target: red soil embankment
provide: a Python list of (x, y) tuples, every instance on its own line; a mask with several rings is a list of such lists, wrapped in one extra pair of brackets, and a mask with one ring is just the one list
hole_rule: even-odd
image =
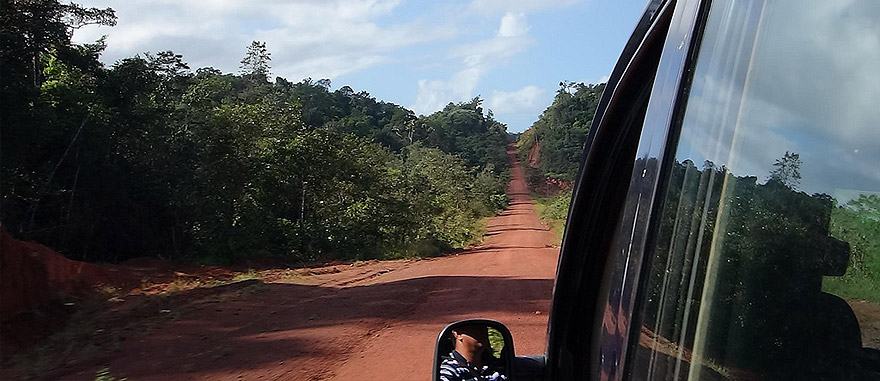
[(19, 240), (0, 227), (0, 322), (3, 328), (0, 332), (0, 344), (3, 360), (34, 344), (50, 333), (56, 331), (65, 325), (68, 317), (74, 310), (63, 305), (62, 302), (72, 302), (77, 298), (85, 295), (101, 285), (112, 285), (116, 287), (133, 287), (137, 282), (131, 274), (121, 269), (70, 260), (52, 249), (38, 243)]
[(0, 229), (0, 302), (0, 320), (5, 321), (21, 313), (46, 307), (54, 296), (60, 294), (77, 294), (91, 289), (102, 284), (128, 284), (133, 278), (123, 271), (98, 265), (71, 260), (43, 245), (37, 243), (18, 240), (4, 230)]

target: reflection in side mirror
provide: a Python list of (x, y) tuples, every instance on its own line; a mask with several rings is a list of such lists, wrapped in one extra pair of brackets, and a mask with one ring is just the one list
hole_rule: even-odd
[(436, 344), (434, 357), (433, 376), (433, 381), (453, 381), (477, 379), (482, 380), (510, 380), (509, 376), (513, 360), (514, 352), (512, 336), (506, 326), (496, 321), (479, 319), (458, 321), (449, 325), (440, 333)]

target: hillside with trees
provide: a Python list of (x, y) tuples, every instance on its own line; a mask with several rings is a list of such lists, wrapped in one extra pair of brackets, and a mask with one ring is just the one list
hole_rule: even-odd
[(537, 164), (532, 166), (542, 176), (571, 182), (576, 177), (583, 149), (592, 124), (593, 118), (605, 85), (565, 82), (562, 82), (551, 105), (547, 107), (536, 122), (520, 136), (517, 143), (518, 153), (522, 162), (527, 162), (530, 154), (537, 154), (531, 161)]
[(506, 126), (484, 111), (480, 99), (447, 105), (443, 110), (424, 117), (346, 86), (333, 91), (329, 80), (270, 78), (271, 54), (264, 42), (251, 43), (236, 75), (208, 67), (191, 69), (182, 56), (168, 50), (122, 59), (107, 67), (98, 60), (106, 43), (75, 44), (70, 41), (74, 29), (90, 24), (115, 25), (114, 11), (43, 0), (30, 2), (6, 2), (0, 13), (0, 79), (0, 160), (2, 164), (1, 226), (18, 238), (41, 242), (77, 260), (117, 262), (136, 257), (183, 259), (203, 263), (227, 263), (254, 256), (279, 258), (290, 264), (326, 259), (357, 259), (436, 254), (480, 239), (479, 219), (494, 214), (506, 205)]
[(587, 84), (562, 81), (551, 105), (547, 107), (536, 122), (528, 129), (517, 137), (516, 145), (518, 155), (525, 168), (529, 186), (535, 196), (539, 213), (561, 237), (571, 198), (571, 184), (576, 178), (584, 148), (601, 95), (606, 84)]

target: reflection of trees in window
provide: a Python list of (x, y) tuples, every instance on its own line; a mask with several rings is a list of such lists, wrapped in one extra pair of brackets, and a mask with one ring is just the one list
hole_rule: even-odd
[[(673, 165), (646, 286), (648, 297), (644, 306), (643, 324), (655, 333), (675, 343), (677, 348), (687, 353), (695, 347), (694, 338), (704, 335), (705, 343), (698, 346), (704, 362), (771, 378), (793, 375), (841, 377), (862, 357), (859, 324), (846, 302), (822, 291), (822, 276), (841, 276), (847, 268), (850, 245), (842, 239), (852, 238), (845, 234), (830, 234), (832, 215), (860, 213), (856, 207), (836, 208), (832, 196), (795, 191), (800, 179), (798, 153), (787, 153), (775, 163), (768, 181), (761, 185), (754, 176), (736, 176), (708, 161), (699, 168), (689, 159)], [(669, 358), (663, 363), (653, 353), (652, 368), (666, 368), (664, 374), (671, 375), (682, 359)], [(864, 252), (876, 252), (877, 239), (874, 235)], [(644, 358), (637, 358), (635, 367), (646, 366)], [(701, 300), (707, 300), (706, 311), (700, 311)], [(837, 226), (853, 235), (865, 234)], [(845, 226), (861, 226), (847, 221)], [(866, 263), (862, 258), (853, 262)]]
[(836, 207), (832, 210), (830, 231), (833, 237), (849, 242), (851, 248), (850, 263), (843, 277), (826, 277), (823, 282), (824, 291), (845, 297), (863, 299), (880, 304), (880, 196), (862, 194), (857, 198)]
[(787, 152), (780, 158), (775, 161), (773, 165), (774, 169), (770, 173), (768, 182), (777, 182), (792, 190), (796, 190), (799, 185), (801, 177), (800, 171), (801, 161), (798, 153)]

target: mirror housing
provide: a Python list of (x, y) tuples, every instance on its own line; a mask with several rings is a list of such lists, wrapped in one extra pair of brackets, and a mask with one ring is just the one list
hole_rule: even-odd
[[(438, 336), (435, 347), (433, 366), (433, 381), (441, 381), (441, 368), (444, 362), (448, 364), (458, 364), (458, 360), (464, 359), (461, 354), (457, 353), (452, 358), (452, 353), (456, 348), (456, 336), (460, 339), (459, 344), (461, 348), (466, 348), (467, 344), (463, 340), (469, 340), (480, 343), (479, 348), (488, 347), (492, 352), (481, 349), (481, 356), (484, 360), (483, 369), (490, 374), (498, 373), (497, 380), (511, 380), (512, 370), (515, 359), (515, 355), (512, 336), (508, 328), (503, 324), (497, 321), (482, 319), (469, 319), (455, 322), (446, 326)], [(465, 357), (473, 354), (466, 352)], [(496, 348), (499, 344), (502, 348)]]

